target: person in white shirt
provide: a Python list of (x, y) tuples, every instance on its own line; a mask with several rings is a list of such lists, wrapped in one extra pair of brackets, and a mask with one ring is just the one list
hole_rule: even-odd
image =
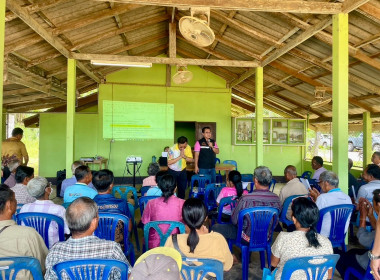
[[(327, 207), (332, 206), (346, 204), (353, 204), (349, 196), (341, 191), (339, 187), (338, 189), (339, 181), (338, 177), (333, 171), (324, 171), (320, 176), (320, 180), (319, 184), (324, 192), (325, 193), (320, 194), (315, 188), (310, 189), (310, 194), (316, 202), (316, 204), (320, 210)], [(320, 234), (329, 237), (330, 233), (331, 216), (327, 213), (323, 220)], [(345, 231), (347, 230), (350, 220), (348, 218)]]
[(366, 200), (372, 201), (373, 195), (373, 191), (377, 189), (380, 189), (380, 168), (378, 165), (374, 164), (369, 164), (364, 170), (363, 175), (363, 179), (368, 183), (364, 185), (362, 185), (359, 189), (356, 201), (356, 203), (358, 203), (360, 198), (362, 197), (368, 199)]
[[(303, 183), (301, 183), (299, 179), (297, 177), (297, 172), (296, 167), (292, 165), (289, 165), (285, 168), (284, 172), (284, 176), (286, 181), (287, 181), (286, 185), (284, 185), (280, 192), (279, 196), (281, 203), (281, 205), (283, 205), (286, 199), (291, 196), (296, 195), (307, 195), (308, 191)], [(287, 216), (286, 214), (287, 219), (291, 220), (291, 205), (289, 205), (289, 207), (287, 211)]]
[(315, 171), (313, 175), (312, 179), (314, 179), (318, 182), (319, 182), (319, 178), (322, 173), (326, 171), (327, 171), (323, 166), (323, 159), (319, 156), (314, 156), (311, 163), (312, 169), (316, 170)]

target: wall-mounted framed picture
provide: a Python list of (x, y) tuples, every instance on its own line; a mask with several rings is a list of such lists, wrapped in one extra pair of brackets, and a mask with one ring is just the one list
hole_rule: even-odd
[(253, 144), (253, 139), (256, 137), (255, 132), (255, 124), (254, 119), (250, 118), (237, 118), (235, 124), (235, 128), (234, 143), (243, 145), (246, 144)]

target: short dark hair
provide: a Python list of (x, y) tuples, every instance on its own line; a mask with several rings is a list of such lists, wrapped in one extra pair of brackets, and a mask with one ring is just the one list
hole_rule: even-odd
[(378, 165), (374, 164), (368, 164), (366, 168), (366, 173), (369, 175), (373, 176), (375, 179), (380, 180), (380, 167)]
[(177, 143), (179, 144), (183, 144), (188, 142), (188, 140), (185, 136), (181, 136), (177, 139)]
[(1, 184), (0, 187), (0, 213), (3, 213), (5, 208), (5, 205), (7, 201), (10, 201), (13, 196), (14, 192), (8, 186), (4, 184)]
[(164, 175), (168, 174), (168, 172), (166, 171), (162, 171), (160, 170), (155, 176), (155, 180), (158, 187), (159, 182)]
[(22, 129), (18, 127), (17, 127), (13, 129), (12, 132), (12, 136), (14, 137), (18, 135), (23, 135), (23, 129)]
[(164, 174), (160, 179), (158, 183), (158, 186), (162, 192), (162, 197), (164, 197), (164, 202), (168, 202), (167, 201), (172, 195), (174, 195), (174, 191), (176, 187), (176, 182), (175, 178), (172, 175), (168, 174)]
[(323, 161), (322, 157), (318, 156), (314, 156), (312, 160), (315, 160), (319, 165), (323, 166)]
[(310, 247), (314, 247), (317, 248), (321, 246), (317, 238), (316, 226), (320, 216), (319, 214), (319, 210), (317, 206), (314, 202), (309, 199), (305, 197), (300, 197), (293, 200), (291, 207), (293, 213), (292, 214), (297, 220), (300, 224), (302, 228), (310, 228), (305, 234), (308, 241)]
[(92, 179), (92, 182), (96, 189), (100, 192), (104, 192), (108, 190), (111, 185), (114, 181), (114, 177), (113, 172), (107, 169), (103, 169), (95, 172)]
[(373, 203), (380, 203), (380, 189), (377, 189), (373, 191)]
[(165, 146), (163, 151), (167, 150), (165, 149), (170, 149), (170, 147), (169, 146)]
[(78, 166), (75, 170), (75, 174), (74, 174), (77, 180), (78, 181), (79, 181), (86, 177), (85, 176), (91, 172), (91, 171), (89, 167), (85, 165), (80, 165), (82, 166)]
[(202, 128), (202, 133), (205, 133), (205, 130), (208, 129), (211, 131), (211, 128), (208, 126)]
[(31, 177), (34, 173), (34, 168), (26, 166), (21, 165), (19, 166), (18, 166), (16, 170), (15, 177), (16, 183), (22, 183), (26, 177)]

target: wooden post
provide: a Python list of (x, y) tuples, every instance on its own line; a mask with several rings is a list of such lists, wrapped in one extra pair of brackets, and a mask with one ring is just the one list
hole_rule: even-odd
[[(4, 116), (3, 115), (3, 94), (4, 74), (4, 57), (5, 35), (5, 19), (6, 5), (6, 1), (0, 1), (0, 122), (2, 125)], [(2, 142), (5, 132), (3, 130), (0, 136), (0, 142)], [(1, 144), (0, 146), (0, 155), (1, 153)]]
[(260, 166), (263, 165), (263, 67), (257, 67), (256, 69), (255, 82), (255, 94), (256, 112), (255, 110), (256, 116), (256, 166)]
[(74, 160), (74, 135), (75, 115), (76, 93), (76, 60), (72, 59), (68, 59), (67, 74), (67, 111), (66, 134), (66, 178), (70, 178), (72, 176), (71, 171), (71, 166)]
[(333, 131), (333, 170), (338, 176), (340, 181), (339, 185), (342, 191), (348, 194), (348, 57), (348, 14), (344, 13), (340, 13), (333, 16), (333, 115), (332, 119)]
[(366, 111), (368, 112), (364, 112), (363, 117), (363, 171), (367, 164), (371, 163), (372, 149), (372, 120), (370, 114), (370, 112)]

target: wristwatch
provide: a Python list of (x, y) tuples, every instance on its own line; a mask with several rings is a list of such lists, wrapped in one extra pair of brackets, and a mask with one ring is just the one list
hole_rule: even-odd
[(375, 260), (380, 259), (380, 256), (376, 256), (372, 254), (372, 251), (368, 251), (368, 256), (370, 260)]

